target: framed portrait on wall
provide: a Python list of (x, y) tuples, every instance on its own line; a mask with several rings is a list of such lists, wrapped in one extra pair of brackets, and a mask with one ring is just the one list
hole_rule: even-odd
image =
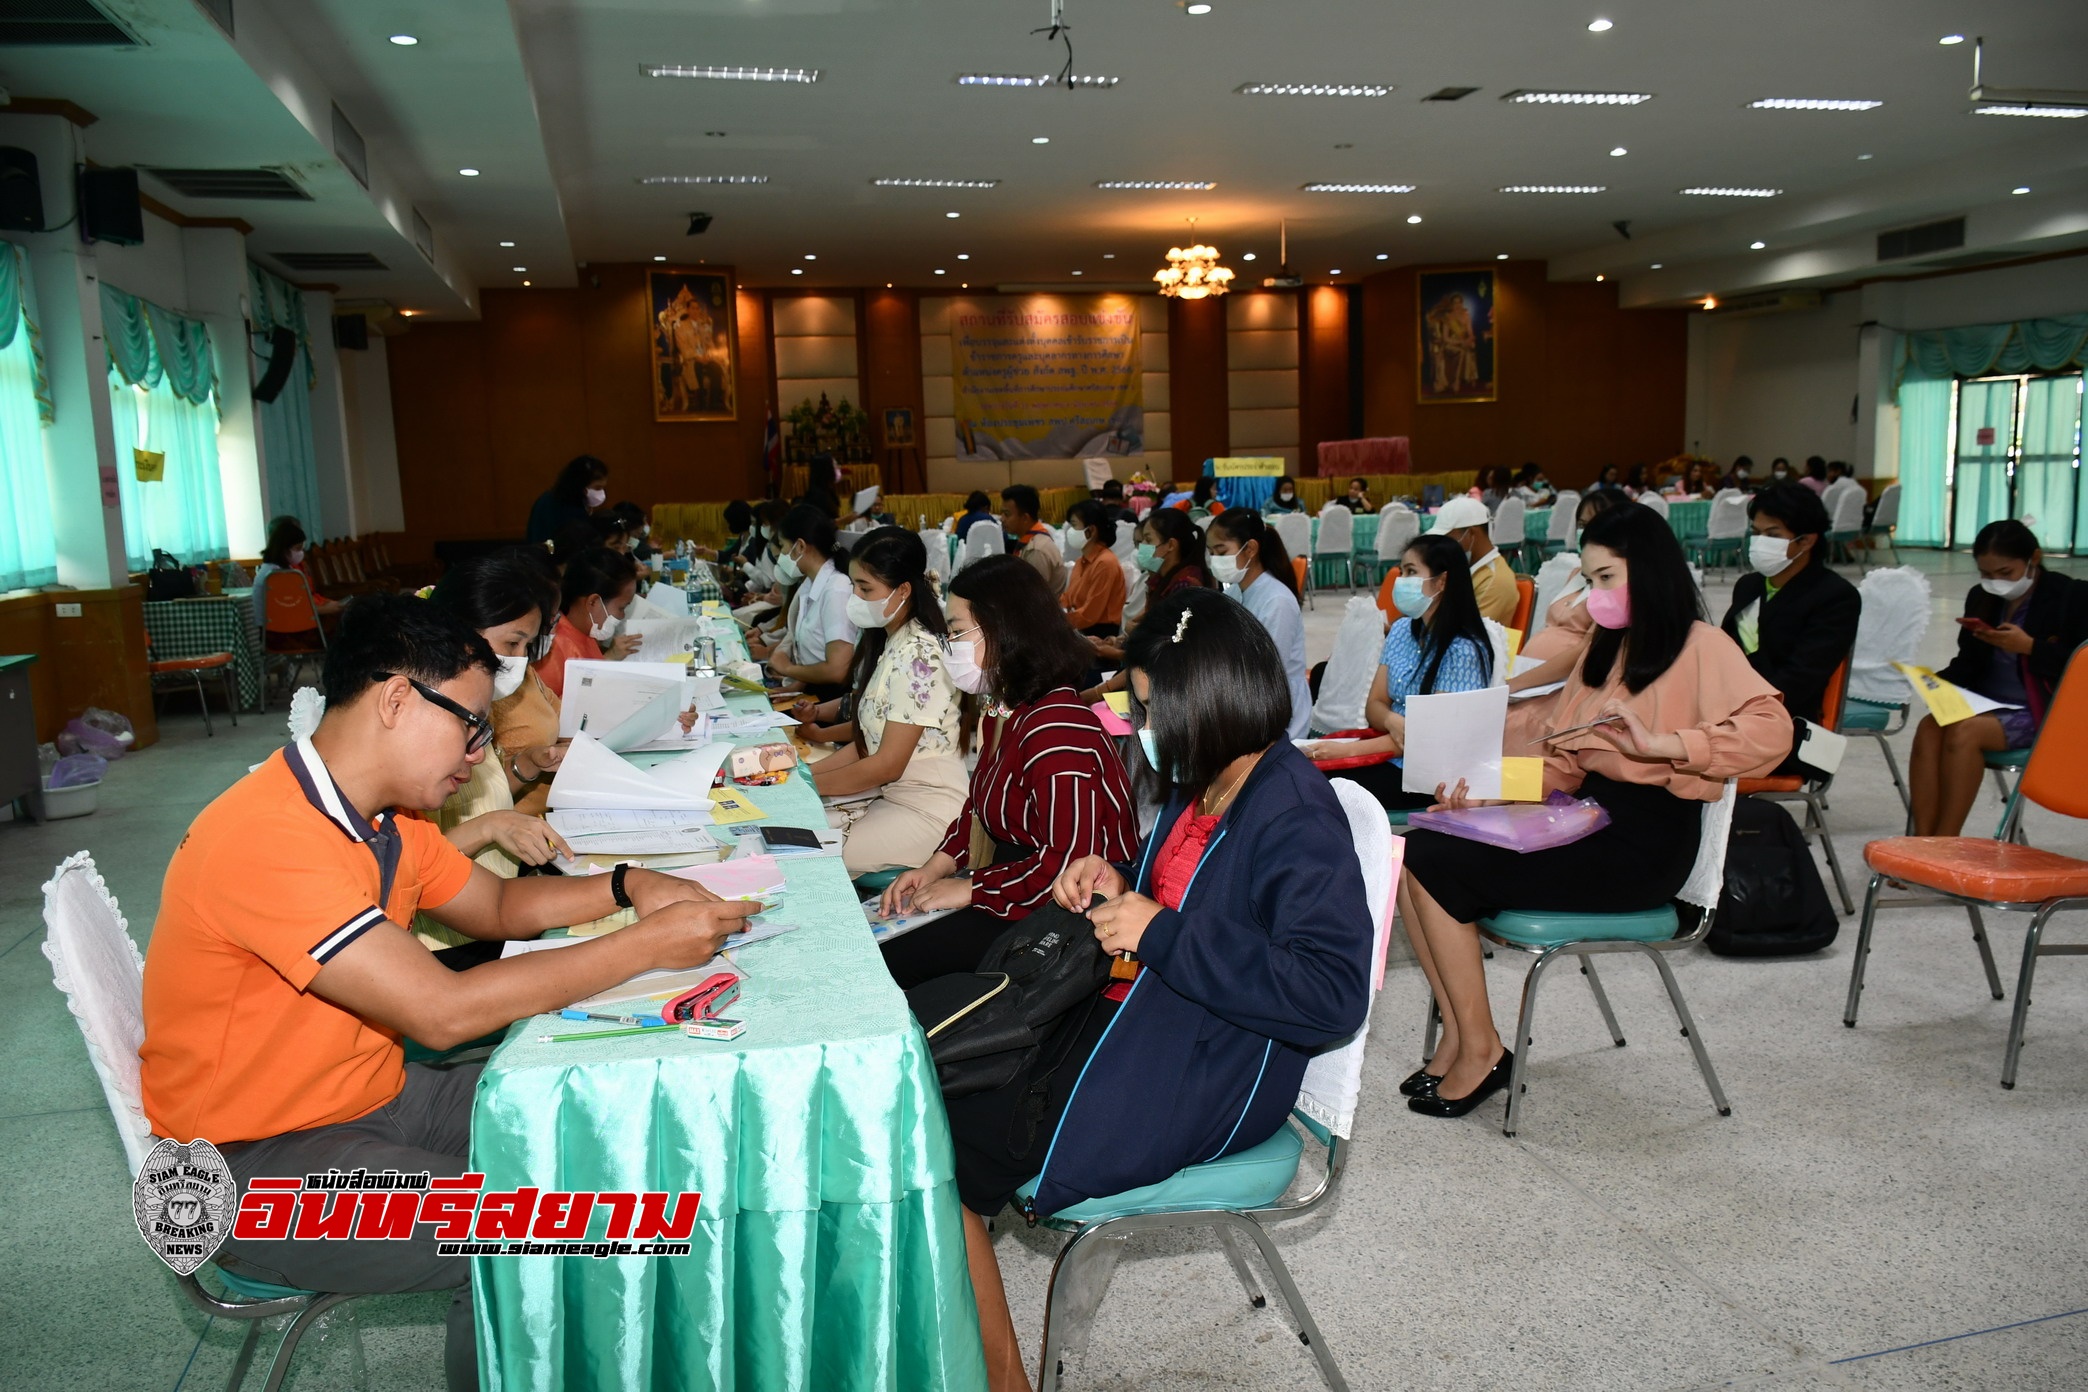
[(736, 299), (731, 268), (705, 268), (698, 270), (649, 269), (647, 279), (651, 369), (656, 422), (733, 420), (737, 417), (736, 347)]
[(909, 408), (889, 408), (884, 413), (884, 443), (887, 448), (902, 448), (915, 446), (914, 425), (914, 412)]
[(1494, 402), (1497, 398), (1498, 362), (1495, 317), (1495, 272), (1490, 268), (1417, 271), (1417, 401), (1422, 404)]

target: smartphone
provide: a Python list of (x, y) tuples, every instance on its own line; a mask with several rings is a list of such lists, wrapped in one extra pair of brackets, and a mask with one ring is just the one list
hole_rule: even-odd
[(1986, 621), (1975, 617), (1961, 616), (1956, 621), (1961, 626), (1975, 633), (1991, 631), (1993, 626)]

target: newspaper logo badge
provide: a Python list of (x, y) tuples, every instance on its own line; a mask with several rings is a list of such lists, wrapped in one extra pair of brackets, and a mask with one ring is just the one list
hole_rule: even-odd
[(224, 1157), (210, 1141), (199, 1139), (186, 1144), (162, 1138), (146, 1158), (134, 1183), (134, 1215), (143, 1239), (167, 1265), (183, 1277), (192, 1274), (213, 1255), (231, 1231), (237, 1188)]

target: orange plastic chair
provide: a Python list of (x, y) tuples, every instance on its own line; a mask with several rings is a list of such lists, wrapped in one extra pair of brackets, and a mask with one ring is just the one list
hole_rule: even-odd
[(286, 569), (269, 573), (260, 600), (262, 607), (262, 628), (264, 673), (262, 708), (267, 709), (267, 675), (270, 667), (298, 670), (306, 662), (325, 653), (325, 635), (312, 591), (302, 572)]
[[(1825, 818), (1825, 795), (1831, 780), (1810, 781), (1794, 775), (1737, 779), (1737, 795), (1760, 797), (1767, 801), (1802, 803), (1807, 811), (1801, 822), (1801, 831), (1808, 840), (1816, 838), (1822, 843), (1845, 915), (1855, 911)], [(1846, 656), (1830, 676), (1823, 698), (1821, 724), (1828, 730), (1838, 729), (1845, 706), (1850, 662)]]
[(1517, 575), (1514, 580), (1519, 595), (1508, 627), (1527, 637), (1534, 607), (1535, 590), (1533, 578)]
[[(2088, 909), (2088, 862), (2005, 839), (1895, 837), (1871, 842), (1865, 848), (1865, 861), (1872, 869), (1844, 1014), (1844, 1025), (1855, 1027), (1880, 887), (1889, 877), (1967, 907), (1994, 999), (2003, 995), (1979, 914), (1983, 906), (2030, 913), (2000, 1085), (2013, 1089), (2037, 958), (2044, 956), (2088, 954), (2088, 944), (2044, 945), (2044, 927), (2056, 911)], [(2063, 816), (2088, 819), (2088, 648), (2071, 659), (2017, 788), (2017, 796)]]
[(228, 652), (167, 659), (153, 659), (148, 641), (148, 678), (155, 690), (161, 685), (161, 678), (192, 681), (206, 724), (206, 736), (214, 738), (214, 728), (203, 683), (204, 673), (216, 673), (223, 681), (228, 710), (236, 728), (239, 700), (233, 655)]
[(1293, 573), (1299, 594), (1305, 597), (1309, 607), (1312, 602), (1308, 582), (1309, 564), (1305, 557), (1291, 557)]
[(1396, 621), (1400, 616), (1392, 599), (1393, 586), (1400, 575), (1396, 566), (1387, 571), (1382, 580), (1376, 601), (1379, 608), (1386, 614), (1388, 621)]

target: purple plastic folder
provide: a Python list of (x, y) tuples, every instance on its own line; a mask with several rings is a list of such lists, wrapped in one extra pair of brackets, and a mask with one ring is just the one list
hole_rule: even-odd
[(1576, 799), (1557, 791), (1544, 802), (1413, 813), (1407, 818), (1409, 827), (1427, 829), (1522, 853), (1551, 849), (1583, 839), (1610, 823), (1608, 812), (1592, 799)]

